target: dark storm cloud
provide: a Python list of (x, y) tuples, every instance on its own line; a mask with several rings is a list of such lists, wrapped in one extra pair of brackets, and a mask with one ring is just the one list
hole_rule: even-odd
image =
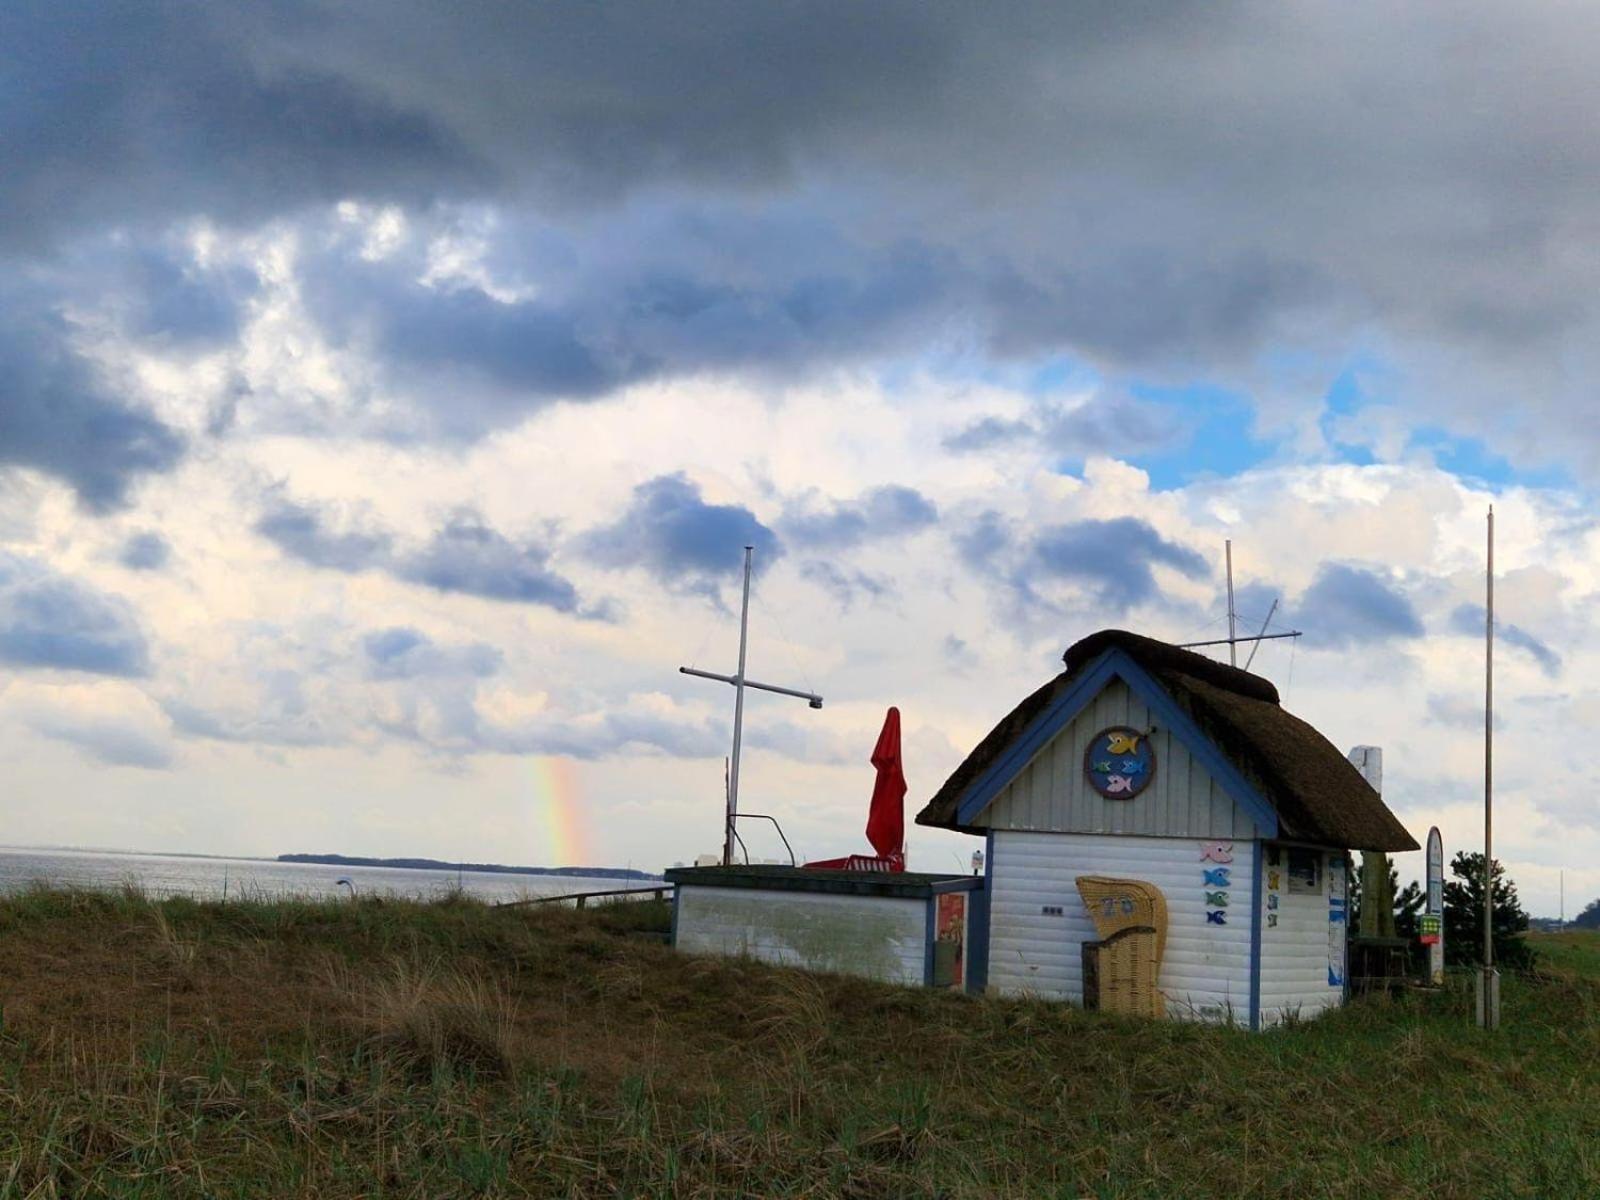
[(118, 561), (130, 570), (143, 571), (153, 571), (162, 569), (170, 561), (171, 549), (169, 543), (158, 533), (150, 531), (140, 531), (129, 536), (118, 551)]
[(425, 677), (444, 677), (461, 676), (485, 678), (497, 673), (503, 664), (503, 654), (485, 642), (454, 646), (441, 646), (416, 629), (405, 627), (390, 627), (367, 635), (361, 641), (368, 663), (368, 677), (379, 680), (407, 680)]
[(275, 544), (283, 553), (313, 566), (346, 572), (356, 572), (388, 564), (394, 539), (386, 532), (335, 528), (334, 518), (320, 508), (290, 500), (279, 491), (269, 497), (268, 508), (255, 524), (255, 531)]
[(1151, 453), (1176, 446), (1189, 436), (1182, 418), (1160, 405), (1142, 402), (1128, 396), (1112, 393), (1066, 402), (1048, 396), (1037, 399), (1026, 417), (984, 416), (943, 438), (945, 448), (960, 453), (1009, 448), (1025, 442), (1056, 455), (1080, 457), (1093, 454), (1107, 454), (1123, 457)]
[[(1495, 628), (1495, 636), (1497, 641), (1526, 652), (1535, 662), (1546, 676), (1553, 678), (1559, 675), (1562, 664), (1561, 656), (1542, 640), (1517, 625), (1497, 622)], [(1449, 627), (1452, 632), (1483, 638), (1485, 634), (1486, 612), (1485, 607), (1469, 603), (1458, 606), (1451, 613)]]
[(56, 477), (74, 489), (83, 507), (98, 514), (117, 509), (127, 503), (129, 489), (140, 476), (171, 471), (183, 456), (184, 437), (136, 405), (119, 396), (75, 346), (75, 333), (57, 310), (57, 298), (33, 288), (0, 286), (0, 464), (31, 468)]
[(53, 711), (36, 714), (28, 719), (29, 726), (44, 736), (68, 744), (102, 765), (133, 767), (152, 770), (165, 769), (173, 764), (173, 752), (168, 742), (139, 727), (120, 721), (85, 717), (70, 713)]
[(258, 291), (259, 282), (253, 273), (240, 269), (204, 270), (171, 254), (143, 248), (132, 255), (120, 281), (128, 295), (127, 330), (136, 337), (159, 339), (186, 347), (203, 347), (231, 340), (239, 332), (242, 305)]
[(7, 148), (7, 173), (0, 190), (0, 246), (23, 247), (87, 226), (157, 224), (198, 213), (228, 221), (276, 216), (303, 203), (369, 193), (420, 201), (482, 179), (480, 169), (460, 143), (416, 102), (391, 98), (353, 62), (347, 70), (310, 61), (327, 25), (313, 5), (269, 4), (257, 10), (166, 0), (131, 6), (65, 0), (26, 0), (7, 6), (0, 33), (12, 50), (0, 95), (0, 136)]
[(830, 560), (813, 559), (802, 562), (799, 567), (800, 575), (829, 594), (841, 608), (849, 608), (858, 598), (879, 599), (891, 593), (892, 587), (888, 579), (868, 572), (843, 566)]
[(1205, 559), (1191, 549), (1163, 538), (1151, 525), (1136, 518), (1126, 517), (1105, 520), (1085, 520), (1044, 528), (1032, 541), (1030, 559), (1026, 570), (1030, 583), (1042, 577), (1067, 580), (1087, 587), (1100, 604), (1119, 611), (1157, 598), (1159, 591), (1153, 568), (1160, 565), (1192, 578), (1205, 578), (1210, 572)]
[(145, 676), (149, 670), (149, 650), (135, 611), (126, 601), (59, 573), (43, 562), (0, 552), (0, 661), (16, 667), (60, 670), (129, 677)]
[(548, 566), (549, 549), (536, 541), (517, 542), (491, 527), (476, 512), (457, 511), (421, 545), (400, 546), (395, 535), (386, 530), (352, 528), (324, 507), (291, 500), (279, 490), (269, 495), (266, 512), (256, 521), (255, 530), (289, 556), (313, 566), (349, 573), (377, 569), (401, 580), (437, 590), (508, 602), (535, 604), (562, 612), (603, 619), (609, 614), (602, 608), (580, 612), (580, 602), (576, 587)]
[(445, 592), (462, 593), (495, 600), (536, 604), (570, 614), (580, 606), (575, 586), (548, 567), (549, 550), (534, 542), (515, 543), (494, 529), (472, 512), (461, 512), (452, 517), (426, 545), (396, 561), (395, 573), (398, 577)]
[(1345, 564), (1329, 563), (1321, 567), (1312, 583), (1295, 603), (1296, 620), (1313, 646), (1336, 648), (1420, 637), (1425, 629), (1409, 599), (1378, 571)]
[[(0, 241), (19, 257), (108, 226), (159, 230), (190, 216), (254, 223), (350, 196), (431, 213), (439, 202), (483, 202), (561, 223), (587, 286), (500, 304), (468, 290), (381, 288), (363, 301), (373, 343), (397, 360), (478, 371), (524, 397), (601, 395), (630, 381), (708, 369), (762, 369), (898, 353), (955, 335), (993, 355), (1075, 354), (1109, 370), (1273, 386), (1287, 348), (1326, 382), (1344, 359), (1374, 342), (1403, 366), (1408, 398), (1460, 432), (1495, 432), (1510, 455), (1596, 454), (1588, 440), (1548, 441), (1540, 419), (1584, 401), (1600, 341), (1600, 266), (1587, 251), (1600, 159), (1588, 116), (1600, 106), (1600, 12), (1579, 6), (1454, 5), (1446, 22), (1429, 10), (1233, 1), (1203, 9), (1144, 5), (753, 5), (740, 3), (468, 6), (411, 1), (113, 5), (29, 1), (8, 6), (0, 32), (13, 53), (0, 101), (7, 170), (0, 182)], [(695, 251), (649, 272), (597, 268), (653, 205), (701, 214)], [(806, 271), (815, 247), (785, 233), (803, 210), (863, 267)], [(160, 328), (225, 330), (225, 320), (192, 305), (179, 278)], [(1526, 424), (1506, 432), (1493, 422), (1508, 391), (1536, 397)], [(738, 277), (738, 262), (760, 262), (757, 284)]]
[(590, 531), (582, 540), (586, 552), (596, 563), (613, 568), (640, 567), (670, 587), (716, 596), (725, 584), (737, 583), (744, 545), (755, 547), (755, 572), (762, 572), (783, 553), (776, 535), (746, 507), (705, 503), (697, 486), (681, 473), (658, 477), (636, 487), (627, 509), (615, 523)]
[[(441, 228), (427, 223), (381, 261), (369, 261), (362, 246), (346, 237), (305, 258), (299, 292), (326, 335), (339, 345), (364, 349), (389, 366), (392, 386), (424, 415), (424, 432), (471, 438), (554, 400), (593, 400), (639, 382), (711, 372), (745, 372), (791, 382), (818, 368), (915, 346), (935, 334), (952, 298), (955, 267), (944, 252), (902, 243), (879, 249), (854, 246), (805, 216), (752, 218), (724, 208), (715, 213), (678, 211), (617, 218), (584, 234), (533, 221), (507, 221), (498, 228), (486, 258), (511, 283), (538, 282), (521, 296), (493, 293), (479, 280), (428, 278), (424, 250)], [(756, 260), (733, 267), (717, 260), (748, 244)], [(440, 386), (465, 377), (478, 386)]]
[(899, 537), (915, 533), (934, 524), (939, 516), (933, 503), (915, 489), (899, 485), (885, 485), (866, 491), (854, 500), (817, 508), (799, 507), (786, 515), (780, 525), (784, 537), (799, 546), (819, 550), (846, 550), (871, 539)]

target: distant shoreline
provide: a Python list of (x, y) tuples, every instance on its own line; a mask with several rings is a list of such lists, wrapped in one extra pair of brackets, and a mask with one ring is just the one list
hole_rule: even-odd
[(547, 876), (559, 876), (637, 880), (661, 880), (663, 876), (633, 869), (594, 867), (539, 867), (445, 861), (426, 858), (378, 858), (329, 854), (294, 853), (277, 855), (277, 862), (343, 866), (442, 871), (469, 871), (478, 873)]

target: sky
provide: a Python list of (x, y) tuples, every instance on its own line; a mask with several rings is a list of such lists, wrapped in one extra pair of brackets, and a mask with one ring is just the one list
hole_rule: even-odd
[[(1481, 849), (1484, 513), (1497, 511), (1496, 848), (1535, 914), (1600, 896), (1600, 769), (1582, 750), (1600, 717), (1600, 529), (1590, 514), (1600, 474), (1600, 140), (1599, 10), (1590, 5), (1084, 4), (451, 4), (402, 1), (106, 4), (17, 0), (0, 20), (0, 535), (0, 750), (8, 764), (3, 842), (247, 854), (307, 851), (653, 869), (718, 849), (732, 691), (676, 669), (734, 670), (741, 546), (756, 547), (749, 676), (822, 693), (826, 707), (760, 694), (748, 702), (741, 806), (776, 815), (804, 857), (863, 850), (870, 752), (887, 705), (901, 707), (912, 813), (1011, 705), (1058, 671), (1065, 646), (1108, 625), (1181, 642), (1224, 634), (1223, 542), (1231, 538), (1242, 619), (1306, 635), (1264, 644), (1252, 665), (1336, 744), (1384, 747), (1387, 800), (1419, 839), (1438, 823), (1448, 851)], [(955, 870), (973, 839), (913, 829), (912, 866)]]

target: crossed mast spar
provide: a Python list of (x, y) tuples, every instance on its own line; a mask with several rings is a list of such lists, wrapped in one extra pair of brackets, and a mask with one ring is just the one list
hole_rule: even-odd
[(807, 700), (811, 709), (823, 708), (822, 696), (810, 692), (749, 680), (745, 675), (747, 655), (748, 619), (752, 571), (753, 546), (747, 544), (744, 548), (743, 583), (737, 672), (731, 676), (685, 666), (680, 668), (680, 673), (730, 684), (735, 688), (735, 707), (732, 746), (727, 787), (723, 855), (723, 866), (732, 866), (738, 803), (744, 696), (746, 687)]
[(1225, 541), (1228, 638), (1184, 643), (1180, 644), (1180, 648), (1192, 649), (1226, 644), (1229, 648), (1230, 664), (1237, 667), (1237, 648), (1240, 643), (1252, 643), (1252, 648), (1243, 668), (1248, 671), (1262, 642), (1268, 640), (1299, 638), (1303, 635), (1301, 631), (1295, 630), (1277, 633), (1267, 633), (1268, 629), (1279, 605), (1278, 599), (1274, 599), (1260, 630), (1256, 635), (1237, 637), (1237, 615), (1234, 605), (1234, 588), (1231, 543), (1231, 539)]

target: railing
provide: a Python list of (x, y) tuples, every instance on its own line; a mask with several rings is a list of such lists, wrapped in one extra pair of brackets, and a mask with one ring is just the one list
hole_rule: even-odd
[(589, 899), (629, 895), (652, 894), (657, 901), (664, 900), (672, 885), (664, 883), (660, 886), (617, 889), (526, 898), (520, 900), (499, 902), (494, 907), (512, 907), (570, 901), (574, 901), (576, 908), (583, 909)]
[[(771, 815), (751, 812), (732, 813), (732, 821), (735, 822), (740, 819), (759, 819), (769, 821), (773, 824), (789, 855), (791, 867), (796, 866), (797, 862), (793, 850), (776, 818)], [(745, 857), (745, 865), (749, 866), (749, 859), (748, 850), (738, 832), (736, 826), (732, 826), (732, 831), (734, 839), (738, 844)]]

